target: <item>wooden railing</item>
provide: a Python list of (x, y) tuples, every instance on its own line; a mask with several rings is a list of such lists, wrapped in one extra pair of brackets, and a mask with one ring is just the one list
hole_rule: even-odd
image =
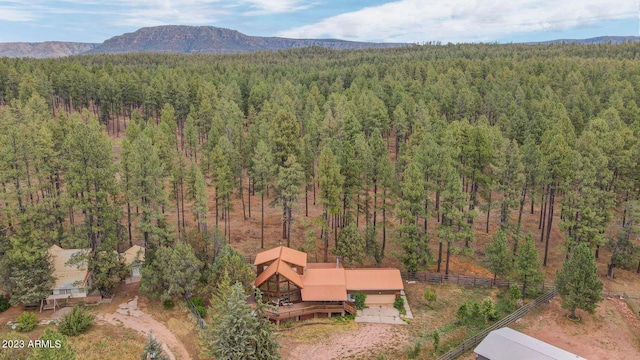
[(356, 315), (357, 313), (357, 309), (355, 305), (355, 303), (346, 301), (345, 303), (344, 301), (344, 310), (349, 313), (353, 315)]
[(552, 299), (558, 292), (554, 289), (521, 307), (514, 312), (508, 315), (481, 332), (467, 339), (455, 348), (437, 358), (437, 360), (451, 360), (455, 359), (467, 351), (476, 347), (490, 332), (506, 326), (514, 322), (541, 304), (546, 303)]
[(267, 316), (271, 319), (276, 320), (282, 320), (291, 318), (301, 316), (317, 313), (334, 313), (346, 311), (344, 305), (310, 305), (300, 308), (294, 308), (290, 310), (286, 310), (283, 306), (279, 307), (278, 311), (266, 311)]

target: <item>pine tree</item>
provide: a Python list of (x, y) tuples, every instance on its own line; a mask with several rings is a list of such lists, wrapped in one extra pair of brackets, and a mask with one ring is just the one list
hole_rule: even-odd
[(115, 170), (112, 147), (110, 141), (99, 124), (94, 118), (90, 118), (86, 125), (79, 117), (74, 117), (72, 128), (64, 144), (67, 169), (65, 178), (67, 182), (67, 191), (72, 200), (72, 204), (84, 213), (84, 223), (81, 229), (86, 240), (86, 246), (90, 247), (94, 255), (102, 243), (108, 243), (110, 248), (114, 248), (117, 241), (119, 220), (121, 216), (120, 209), (113, 201), (117, 193)]
[(603, 300), (602, 293), (603, 283), (598, 279), (597, 267), (590, 246), (586, 243), (581, 243), (574, 248), (569, 260), (565, 260), (562, 269), (557, 272), (555, 281), (558, 292), (562, 297), (561, 304), (563, 308), (571, 311), (570, 318), (576, 319), (575, 309), (582, 309), (593, 314), (597, 306), (597, 303)]
[(489, 268), (494, 274), (494, 285), (498, 275), (502, 276), (507, 274), (511, 268), (512, 262), (511, 254), (504, 231), (498, 230), (492, 241), (486, 246), (486, 253), (489, 264)]
[(287, 246), (290, 246), (291, 237), (290, 236), (291, 228), (293, 219), (292, 210), (296, 203), (295, 202), (301, 191), (301, 187), (304, 181), (304, 173), (302, 168), (297, 161), (295, 156), (291, 155), (287, 160), (283, 166), (279, 168), (278, 177), (275, 188), (277, 197), (277, 202), (282, 205), (283, 211), (283, 216), (282, 220), (283, 226), (283, 239), (287, 239)]
[(322, 229), (322, 236), (324, 240), (325, 247), (324, 252), (324, 261), (328, 262), (328, 251), (330, 232), (330, 215), (336, 216), (339, 211), (339, 203), (341, 190), (344, 178), (340, 173), (340, 166), (337, 161), (336, 157), (328, 146), (324, 146), (319, 158), (318, 174), (319, 172), (320, 202), (323, 207), (323, 219), (324, 223)]
[(181, 296), (187, 299), (196, 291), (199, 285), (200, 273), (202, 266), (202, 262), (197, 259), (191, 246), (185, 243), (179, 243), (173, 248), (162, 247), (155, 251), (152, 263), (147, 263), (142, 270), (142, 277), (140, 285), (140, 291), (151, 298), (170, 298), (176, 296)]
[(363, 237), (359, 233), (355, 223), (351, 223), (342, 230), (338, 236), (338, 242), (337, 246), (334, 250), (334, 253), (342, 258), (345, 265), (350, 266), (354, 263), (361, 263), (365, 255), (365, 242)]
[(163, 166), (157, 153), (157, 151), (148, 135), (144, 131), (136, 137), (131, 146), (130, 167), (131, 172), (130, 187), (133, 201), (140, 211), (140, 219), (137, 226), (139, 231), (143, 233), (144, 241), (145, 248), (157, 248), (166, 236), (160, 224), (164, 217), (161, 211), (167, 202), (167, 198), (163, 185)]
[(205, 178), (200, 169), (195, 163), (191, 163), (189, 167), (187, 178), (187, 195), (189, 199), (194, 201), (192, 211), (198, 224), (198, 231), (205, 233), (207, 232), (207, 225), (206, 221), (208, 213), (208, 207)]
[[(219, 360), (234, 360), (238, 359), (261, 360), (274, 360), (279, 358), (277, 342), (273, 339), (272, 326), (265, 323), (264, 316), (253, 316), (251, 307), (246, 302), (246, 295), (241, 284), (237, 283), (227, 289), (229, 293), (221, 297), (222, 303), (219, 304), (219, 312), (205, 337), (210, 354)], [(255, 315), (264, 314), (264, 304), (257, 307)], [(261, 298), (260, 293), (256, 298)]]
[(497, 168), (497, 173), (498, 189), (504, 194), (500, 206), (500, 220), (503, 228), (507, 228), (509, 219), (509, 211), (520, 205), (520, 194), (523, 188), (525, 180), (524, 167), (522, 163), (522, 159), (518, 145), (515, 140), (505, 140), (501, 148), (501, 157), (502, 161)]
[(255, 316), (257, 323), (255, 330), (256, 334), (256, 352), (255, 352), (257, 360), (278, 360), (280, 356), (278, 352), (280, 345), (275, 336), (274, 335), (275, 327), (267, 317), (265, 311), (272, 308), (270, 306), (262, 301), (262, 293), (260, 289), (256, 289), (255, 299), (256, 301)]
[(529, 234), (522, 245), (518, 250), (515, 260), (514, 267), (516, 280), (522, 282), (523, 286), (522, 292), (523, 298), (526, 294), (527, 286), (534, 286), (543, 281), (543, 273), (539, 266), (541, 266), (537, 250), (531, 234)]
[(261, 196), (261, 249), (264, 249), (264, 197), (269, 183), (273, 176), (273, 158), (270, 150), (266, 142), (262, 140), (259, 140), (254, 154), (250, 176), (252, 177), (254, 190), (257, 190)]
[(146, 344), (145, 344), (143, 353), (139, 356), (141, 360), (151, 360), (149, 359), (158, 360), (168, 360), (169, 358), (164, 355), (161, 344), (154, 338), (151, 331), (149, 333), (149, 338)]
[(462, 190), (462, 186), (460, 178), (452, 165), (449, 164), (444, 167), (445, 171), (443, 175), (444, 185), (440, 207), (442, 218), (440, 226), (438, 228), (438, 233), (440, 240), (438, 262), (438, 271), (440, 268), (442, 250), (442, 243), (447, 242), (446, 256), (445, 274), (449, 274), (449, 263), (452, 247), (461, 240), (467, 241), (474, 238), (474, 233), (468, 220), (475, 216), (475, 211), (468, 211), (466, 208), (469, 202), (468, 196)]

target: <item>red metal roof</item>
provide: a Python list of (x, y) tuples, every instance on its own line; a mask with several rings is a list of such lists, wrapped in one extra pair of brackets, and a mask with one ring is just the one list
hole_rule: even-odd
[(283, 276), (290, 281), (300, 288), (303, 288), (303, 283), (300, 276), (294, 271), (291, 268), (288, 264), (280, 259), (277, 259), (262, 272), (256, 279), (254, 283), (255, 286), (258, 287), (265, 283), (266, 281), (274, 275), (279, 274)]
[(307, 268), (304, 275), (301, 277), (305, 287), (301, 290), (302, 301), (342, 301), (347, 300), (347, 295), (345, 283), (345, 270), (342, 268), (335, 268), (335, 263), (333, 268), (323, 268), (311, 269)]
[(362, 269), (345, 269), (346, 288), (351, 291), (362, 290), (400, 290), (404, 289), (402, 279), (399, 270), (394, 268), (366, 268)]
[(284, 246), (280, 246), (257, 254), (253, 265), (260, 265), (278, 259), (280, 259), (290, 264), (299, 266), (304, 267), (307, 265), (307, 254)]
[[(342, 301), (347, 300), (347, 291), (403, 290), (403, 284), (399, 269), (386, 268), (344, 269), (340, 263), (337, 268), (335, 263), (307, 263), (305, 253), (281, 246), (261, 253), (256, 256), (255, 265), (262, 266), (269, 262), (274, 261), (255, 279), (254, 286), (259, 287), (274, 275), (279, 274), (283, 276), (301, 289), (302, 301)], [(306, 267), (302, 276), (292, 270), (292, 266)]]

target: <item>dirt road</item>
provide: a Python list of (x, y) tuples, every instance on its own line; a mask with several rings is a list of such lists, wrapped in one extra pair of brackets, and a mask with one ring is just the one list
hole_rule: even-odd
[(98, 315), (96, 320), (105, 322), (109, 324), (117, 326), (121, 325), (134, 330), (147, 337), (151, 330), (153, 336), (162, 344), (165, 354), (172, 360), (186, 360), (191, 358), (188, 352), (181, 342), (176, 337), (165, 325), (157, 321), (147, 314), (138, 308), (138, 298), (137, 295), (134, 299), (126, 303), (120, 304), (118, 308), (114, 313)]

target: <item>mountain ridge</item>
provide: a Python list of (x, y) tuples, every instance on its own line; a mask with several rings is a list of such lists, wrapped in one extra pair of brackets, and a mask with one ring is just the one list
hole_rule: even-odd
[[(236, 30), (207, 26), (164, 25), (153, 27), (145, 27), (132, 32), (112, 37), (100, 44), (84, 43), (51, 42), (35, 43), (0, 43), (0, 56), (48, 58), (74, 55), (97, 54), (109, 54), (143, 52), (194, 54), (198, 53), (223, 54), (262, 51), (275, 51), (283, 49), (318, 46), (330, 49), (347, 50), (370, 48), (386, 48), (406, 46), (412, 45), (405, 43), (385, 43), (359, 42), (331, 39), (293, 39), (277, 37), (263, 37), (246, 35)], [(51, 44), (58, 44), (57, 48)]]
[[(406, 43), (385, 43), (361, 42), (333, 39), (295, 39), (280, 37), (265, 37), (246, 35), (236, 30), (209, 26), (163, 25), (154, 27), (144, 27), (132, 32), (115, 36), (100, 43), (65, 42), (60, 41), (0, 43), (0, 57), (16, 57), (53, 58), (76, 55), (95, 54), (110, 54), (144, 52), (194, 54), (222, 54), (264, 51), (274, 51), (293, 48), (316, 46), (339, 50), (352, 50), (370, 48), (387, 48), (413, 45)], [(640, 36), (601, 36), (587, 39), (561, 39), (537, 42), (530, 42), (526, 44), (600, 44), (604, 43), (619, 44), (626, 42), (640, 42)]]

